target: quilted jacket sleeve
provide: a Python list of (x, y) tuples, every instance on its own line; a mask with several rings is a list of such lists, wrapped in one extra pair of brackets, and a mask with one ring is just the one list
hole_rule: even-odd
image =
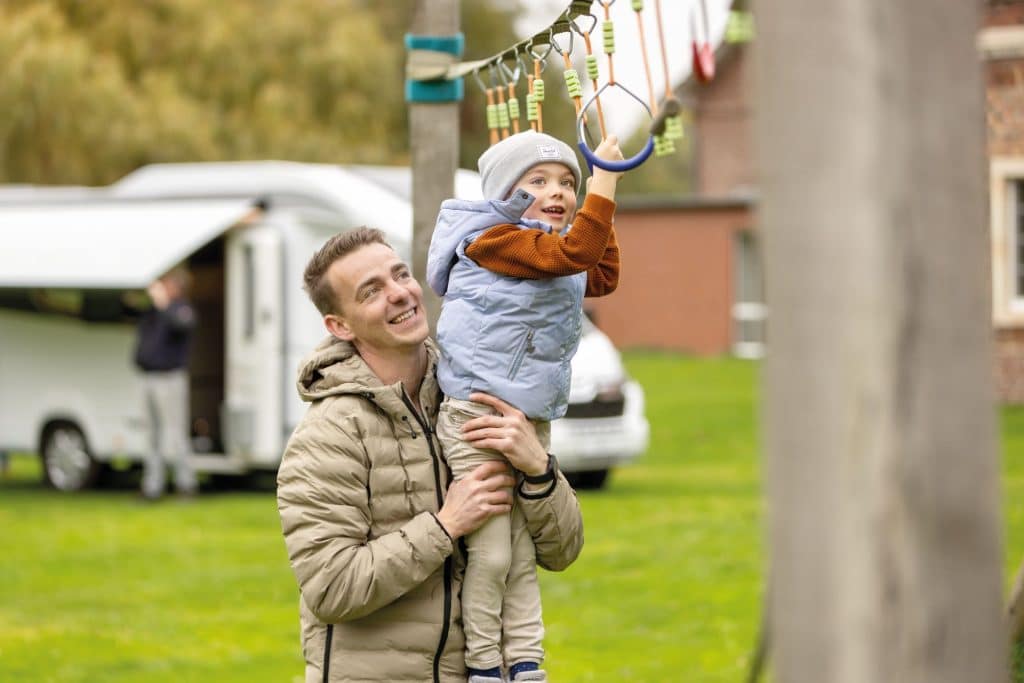
[(323, 622), (332, 623), (359, 618), (387, 605), (421, 583), (436, 570), (452, 552), (452, 542), (433, 515), (428, 512), (417, 514), (394, 531), (372, 539), (368, 487), (369, 464), (359, 443), (334, 422), (321, 417), (302, 424), (289, 441), (278, 473), (278, 505), (287, 552), (305, 604)]
[(523, 510), (527, 526), (536, 547), (537, 561), (540, 566), (552, 571), (563, 571), (578, 557), (583, 545), (583, 520), (575, 493), (563, 474), (559, 472), (553, 488), (536, 495), (524, 496), (521, 492), (516, 499)]

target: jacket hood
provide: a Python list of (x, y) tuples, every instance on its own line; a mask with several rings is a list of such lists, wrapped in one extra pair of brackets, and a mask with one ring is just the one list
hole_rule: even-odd
[[(318, 344), (310, 355), (300, 364), (296, 386), (302, 401), (311, 402), (328, 396), (346, 394), (394, 394), (394, 387), (382, 383), (360, 356), (352, 343), (329, 335)], [(433, 373), (437, 355), (433, 341), (429, 338), (425, 341), (429, 358), (427, 372)]]
[(440, 297), (447, 292), (450, 273), (466, 240), (492, 227), (505, 224), (517, 224), (523, 227), (551, 232), (551, 226), (541, 221), (521, 218), (534, 200), (534, 196), (523, 190), (516, 190), (508, 200), (468, 200), (450, 199), (443, 202), (437, 219), (428, 254), (427, 271), (427, 282)]

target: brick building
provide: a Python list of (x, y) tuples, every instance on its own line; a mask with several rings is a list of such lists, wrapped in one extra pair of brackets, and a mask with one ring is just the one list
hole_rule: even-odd
[(1024, 402), (1024, 0), (990, 0), (978, 42), (983, 61), (986, 91), (990, 193), (990, 221), (992, 248), (992, 291), (997, 360), (997, 379), (1001, 399), (1017, 403)]
[[(751, 107), (745, 80), (749, 71), (749, 47), (729, 45), (720, 50), (717, 78), (709, 85), (689, 83), (684, 87), (685, 98), (693, 109), (694, 195), (683, 198), (621, 198), (617, 224), (626, 269), (619, 293), (592, 305), (601, 325), (619, 346), (673, 349), (705, 355), (729, 353), (756, 357), (761, 349), (765, 313), (755, 216), (756, 180), (751, 133)], [(992, 307), (996, 346), (996, 372), (1000, 397), (1005, 401), (1024, 403), (1024, 0), (988, 0), (977, 40), (984, 72), (987, 113), (992, 258)]]

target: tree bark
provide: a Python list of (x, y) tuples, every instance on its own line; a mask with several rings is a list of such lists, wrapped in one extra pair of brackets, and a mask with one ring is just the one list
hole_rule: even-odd
[(755, 5), (758, 27), (755, 61), (767, 303), (771, 311), (764, 387), (769, 531), (773, 572), (771, 622), (774, 680), (790, 683), (864, 683), (871, 682), (986, 683), (1006, 680), (1006, 641), (1001, 602), (1001, 538), (991, 339), (990, 271), (985, 203), (984, 127), (979, 59), (975, 47), (979, 3), (960, 0), (763, 0)]
[[(454, 181), (459, 152), (459, 106), (457, 102), (445, 103), (409, 103), (411, 161), (413, 182), (412, 191), (413, 217), (413, 274), (423, 284), (424, 294), (423, 301), (430, 323), (431, 331), (435, 329), (441, 302), (425, 283), (427, 254), (436, 218), (442, 201), (454, 196)], [(450, 36), (459, 32), (459, 4), (457, 0), (418, 0), (410, 32), (417, 35)]]

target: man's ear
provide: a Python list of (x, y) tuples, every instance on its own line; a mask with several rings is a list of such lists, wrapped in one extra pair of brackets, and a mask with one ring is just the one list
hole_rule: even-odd
[(328, 314), (323, 317), (324, 324), (328, 332), (335, 337), (345, 341), (353, 341), (354, 335), (344, 318), (334, 314)]

